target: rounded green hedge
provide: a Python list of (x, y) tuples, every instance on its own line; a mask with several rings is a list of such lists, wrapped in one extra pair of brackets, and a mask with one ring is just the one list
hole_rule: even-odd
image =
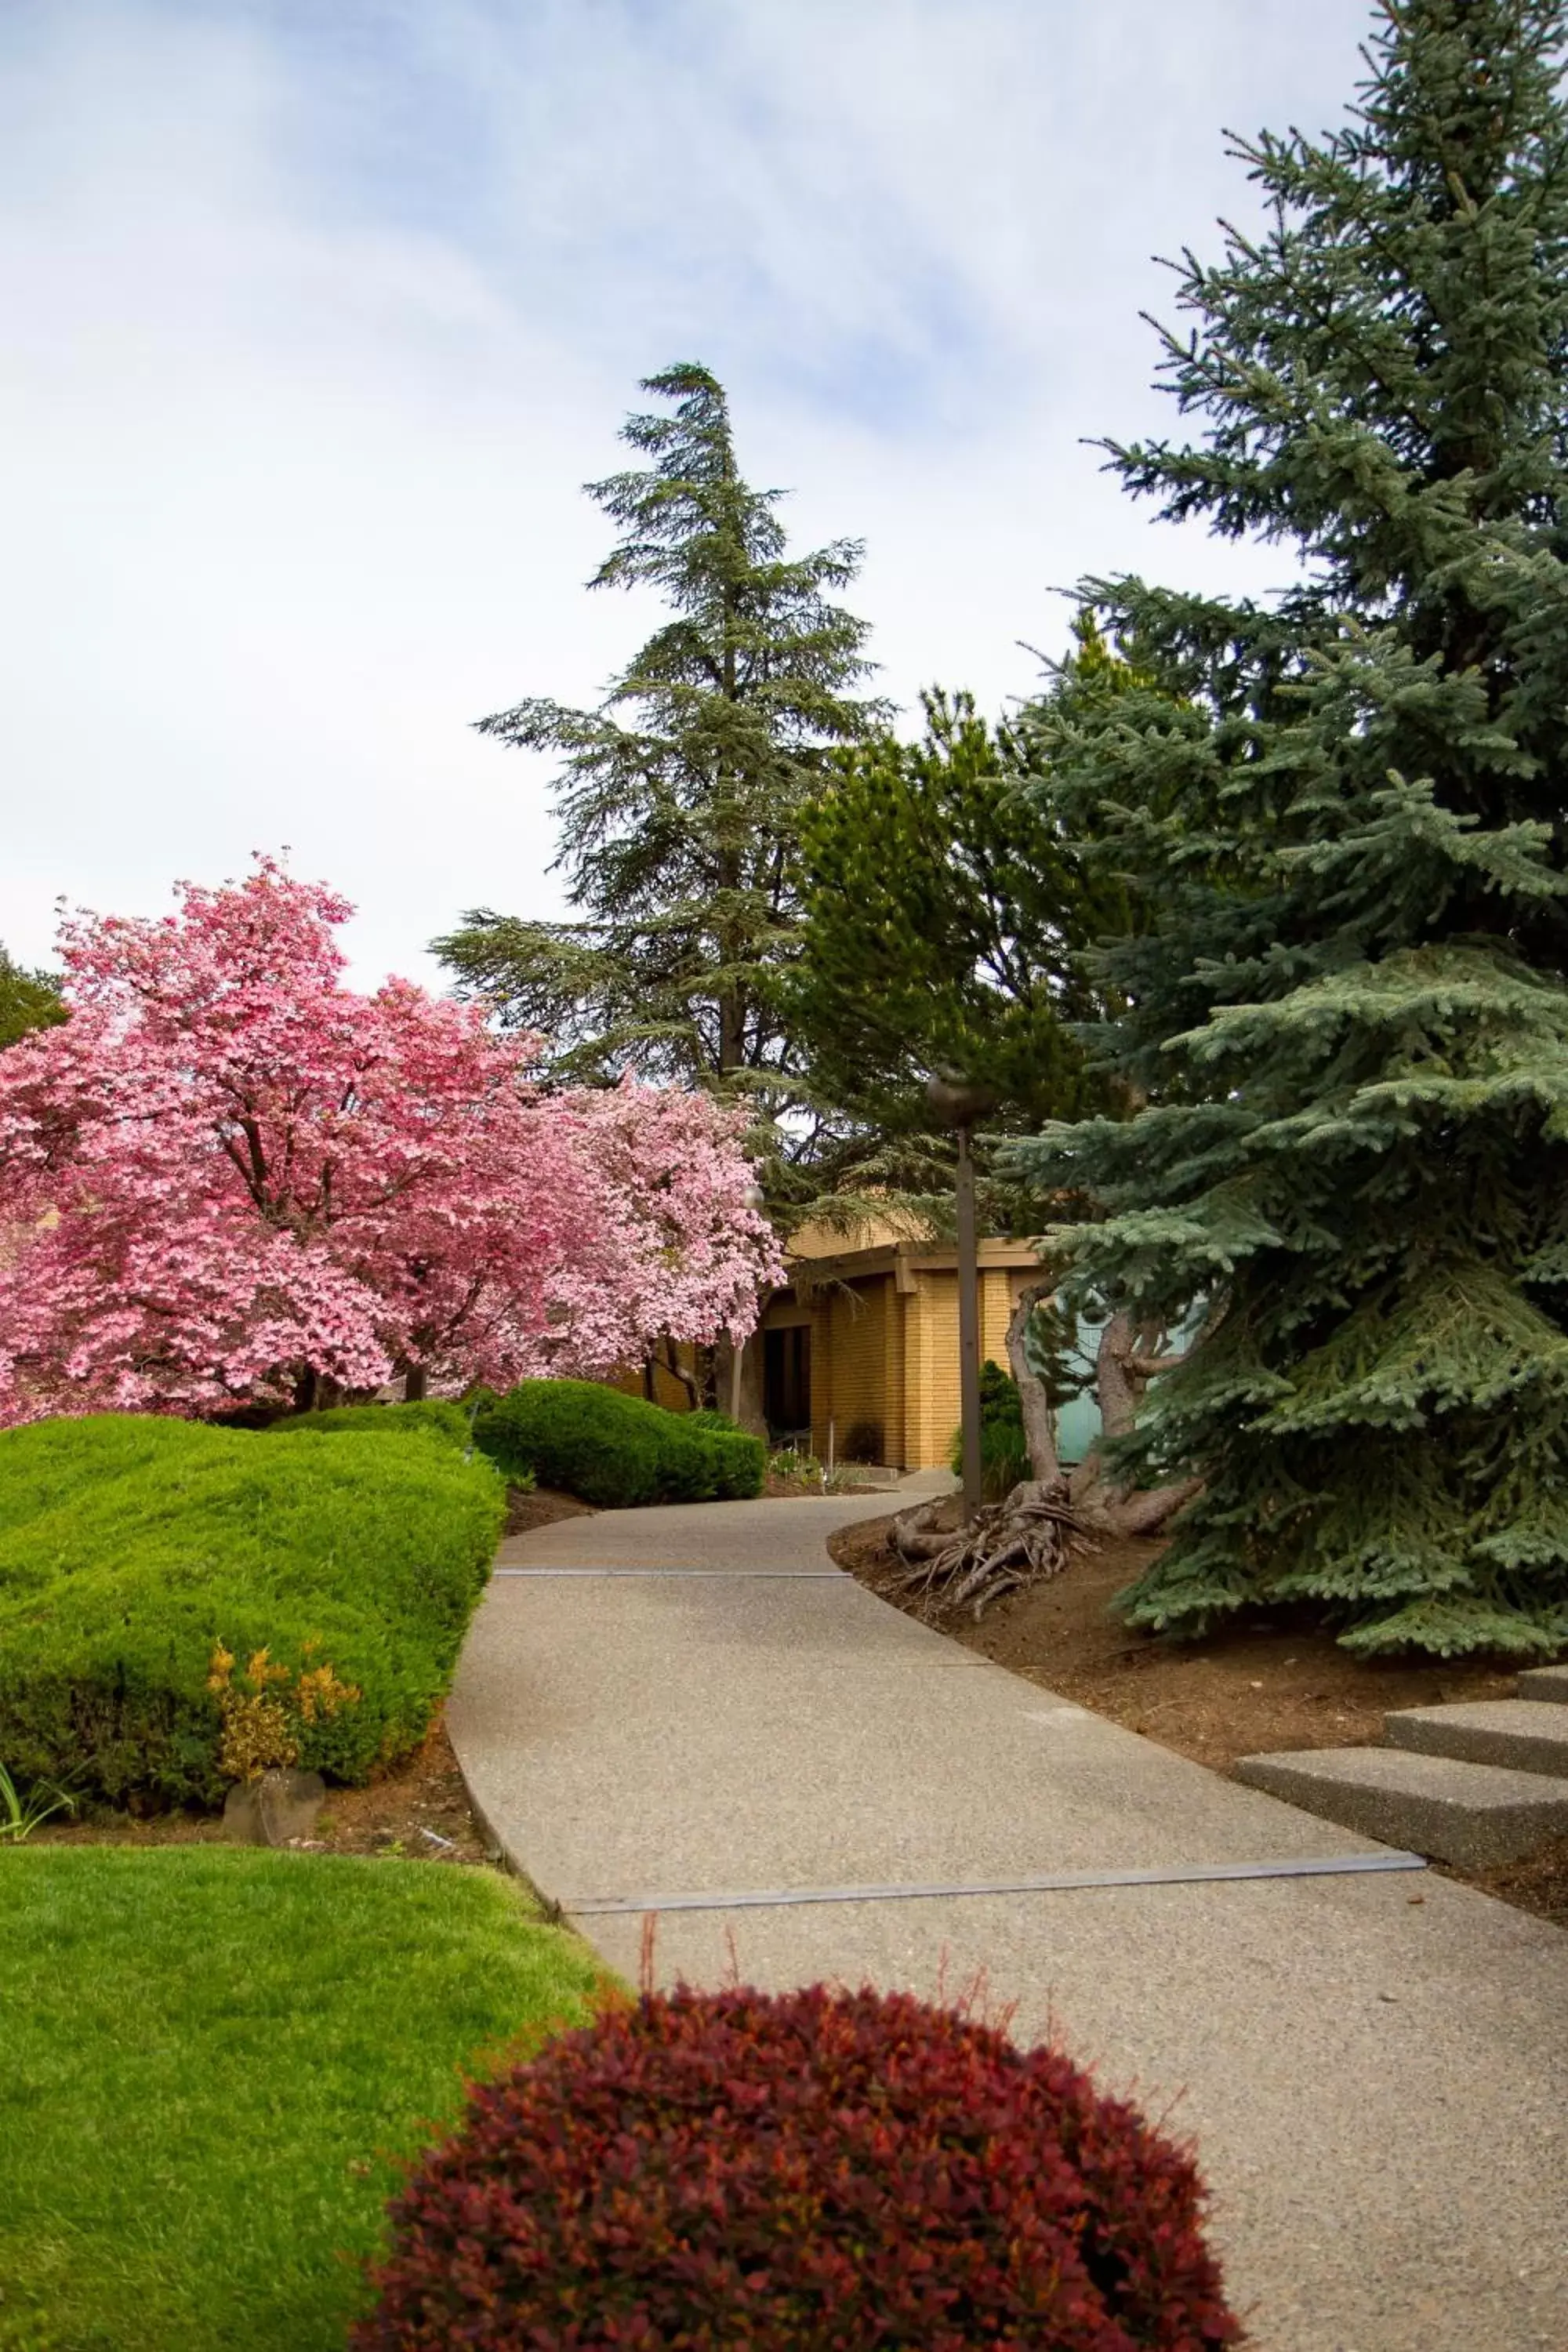
[(475, 1422), (475, 1441), (509, 1477), (531, 1472), (538, 1480), (605, 1508), (752, 1496), (761, 1492), (765, 1468), (764, 1445), (719, 1412), (672, 1412), (598, 1383), (565, 1380), (530, 1380), (502, 1396), (483, 1399)]
[(110, 1415), (49, 1421), (0, 1433), (0, 1759), (19, 1781), (50, 1780), (95, 1800), (213, 1802), (222, 1795), (219, 1706), (206, 1681), (219, 1643), (242, 1664), (260, 1647), (293, 1675), (322, 1662), (362, 1694), (355, 1703), (300, 1728), (300, 1763), (353, 1784), (419, 1745), (447, 1687), (466, 1627), (485, 1583), (505, 1508), (502, 1482), (481, 1456), (466, 1459), (440, 1415), (426, 1409), (379, 1408), (374, 1435), (317, 1415), (255, 1433), (156, 1417)]

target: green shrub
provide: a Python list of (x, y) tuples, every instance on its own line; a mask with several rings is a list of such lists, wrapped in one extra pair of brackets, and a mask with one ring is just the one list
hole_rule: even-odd
[[(1017, 1484), (1033, 1476), (1025, 1433), (1018, 1388), (1013, 1377), (991, 1360), (981, 1367), (980, 1381), (982, 1469), (985, 1498), (999, 1501)], [(952, 1433), (948, 1465), (957, 1477), (963, 1475), (963, 1428)]]
[(237, 1432), (157, 1417), (109, 1415), (51, 1421), (0, 1433), (0, 1754), (23, 1785), (47, 1780), (106, 1801), (213, 1801), (222, 1793), (220, 1702), (207, 1682), (219, 1644), (243, 1661), (262, 1648), (294, 1677), (324, 1665), (360, 1693), (355, 1702), (301, 1727), (299, 1762), (354, 1784), (418, 1745), (446, 1692), (463, 1634), (487, 1577), (505, 1505), (500, 1479), (482, 1458), (463, 1459), (427, 1410), (400, 1429), (393, 1408), (386, 1432), (374, 1440), (325, 1414), (265, 1433)]
[[(310, 1434), (322, 1431), (367, 1431), (374, 1434), (409, 1431), (423, 1432), (457, 1446), (467, 1455), (477, 1450), (473, 1426), (476, 1405), (440, 1400), (421, 1400), (414, 1402), (361, 1405), (335, 1408), (272, 1423), (268, 1434)], [(536, 1484), (531, 1472), (515, 1467), (509, 1475), (508, 1483), (518, 1491), (528, 1492)]]
[(765, 1446), (719, 1412), (676, 1413), (592, 1381), (524, 1381), (504, 1396), (482, 1400), (475, 1424), (476, 1441), (510, 1480), (531, 1471), (538, 1479), (605, 1508), (755, 1496), (763, 1488)]
[(279, 1420), (270, 1424), (268, 1433), (272, 1435), (349, 1431), (384, 1434), (419, 1431), (441, 1436), (466, 1453), (472, 1444), (470, 1411), (459, 1403), (446, 1400), (427, 1399), (411, 1402), (344, 1406)]

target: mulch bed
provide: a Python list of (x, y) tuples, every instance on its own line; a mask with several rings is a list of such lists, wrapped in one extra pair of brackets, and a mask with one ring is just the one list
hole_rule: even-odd
[[(341, 1854), (375, 1855), (479, 1864), (496, 1860), (468, 1805), (466, 1790), (444, 1727), (437, 1723), (414, 1757), (363, 1789), (330, 1788), (315, 1836), (300, 1843), (300, 1850)], [(221, 1815), (185, 1810), (147, 1815), (103, 1811), (80, 1820), (52, 1821), (34, 1833), (31, 1843), (84, 1843), (142, 1846), (226, 1843)]]
[(571, 1495), (547, 1487), (527, 1489), (509, 1488), (508, 1509), (502, 1534), (508, 1537), (522, 1534), (572, 1517), (595, 1515), (595, 1507)]
[[(988, 1659), (1212, 1769), (1226, 1772), (1246, 1754), (1381, 1743), (1385, 1713), (1419, 1705), (1511, 1696), (1516, 1666), (1494, 1660), (1357, 1661), (1305, 1616), (1239, 1617), (1201, 1643), (1178, 1644), (1129, 1629), (1110, 1612), (1110, 1599), (1159, 1556), (1157, 1542), (1121, 1541), (1079, 1552), (1064, 1574), (998, 1601), (976, 1623), (967, 1611), (931, 1618), (941, 1631)], [(1448, 1873), (1528, 1910), (1568, 1927), (1568, 1840), (1554, 1850), (1489, 1874)], [(830, 1538), (831, 1555), (872, 1591), (917, 1615), (924, 1612), (891, 1588), (903, 1567), (891, 1548), (888, 1517), (853, 1524)]]

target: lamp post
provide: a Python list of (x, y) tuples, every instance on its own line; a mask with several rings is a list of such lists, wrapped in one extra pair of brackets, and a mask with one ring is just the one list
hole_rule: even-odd
[(940, 1075), (928, 1081), (928, 1099), (935, 1117), (956, 1132), (958, 1156), (956, 1195), (963, 1485), (962, 1517), (964, 1525), (972, 1520), (983, 1502), (979, 1373), (978, 1261), (972, 1132), (974, 1124), (994, 1108), (998, 1097), (991, 1088), (948, 1075)]

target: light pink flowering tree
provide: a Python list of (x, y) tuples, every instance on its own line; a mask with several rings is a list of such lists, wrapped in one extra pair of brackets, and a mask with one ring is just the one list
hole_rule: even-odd
[(60, 952), (71, 1019), (0, 1053), (0, 1422), (109, 1408), (199, 1413), (371, 1394), (397, 1371), (448, 1386), (509, 1383), (529, 1371), (594, 1373), (638, 1358), (661, 1333), (704, 1342), (751, 1328), (759, 1286), (778, 1276), (772, 1230), (747, 1200), (752, 1180), (733, 1115), (701, 1097), (642, 1087), (548, 1093), (528, 1080), (539, 1041), (490, 1034), (479, 1013), (395, 979), (371, 997), (346, 990), (334, 930), (353, 911), (342, 898), (260, 858), (245, 882), (211, 891), (184, 885), (177, 913), (155, 922), (85, 916), (63, 926)]

